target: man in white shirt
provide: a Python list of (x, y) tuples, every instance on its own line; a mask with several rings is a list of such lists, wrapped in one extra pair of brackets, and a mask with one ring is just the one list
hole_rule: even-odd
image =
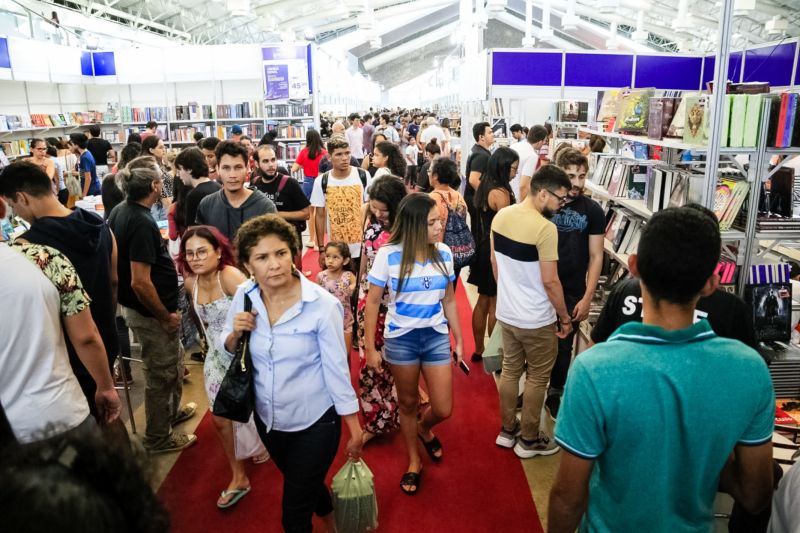
[(526, 140), (527, 133), (523, 127), (520, 124), (516, 123), (509, 128), (511, 135), (514, 140), (514, 143), (511, 143), (512, 147), (515, 143), (520, 143)]
[(385, 113), (380, 115), (380, 124), (376, 129), (376, 133), (382, 133), (386, 137), (388, 141), (398, 144), (399, 142), (399, 135), (397, 131), (390, 121), (390, 116)]
[(444, 136), (444, 131), (438, 124), (435, 117), (430, 116), (426, 120), (427, 128), (420, 133), (420, 143), (423, 148), (430, 142), (435, 139), (438, 145), (441, 146)]
[(328, 151), (333, 165), (331, 170), (326, 172), (315, 180), (310, 200), (312, 206), (317, 208), (314, 221), (321, 264), (324, 260), (325, 241), (323, 236), (327, 234), (330, 241), (342, 241), (348, 244), (353, 261), (357, 261), (361, 253), (361, 244), (363, 236), (361, 211), (370, 177), (367, 171), (350, 164), (351, 150), (347, 140), (343, 137), (334, 135), (328, 142)]
[(512, 135), (517, 141), (510, 144), (510, 148), (516, 152), (519, 156), (519, 162), (517, 173), (510, 183), (517, 201), (521, 201), (520, 192), (520, 183), (522, 175), (522, 171), (525, 164), (531, 157), (538, 153), (533, 144), (529, 143), (522, 127), (518, 124), (513, 124), (510, 129)]
[(518, 202), (524, 200), (529, 191), (531, 178), (540, 165), (539, 151), (546, 141), (548, 134), (547, 130), (544, 126), (538, 125), (534, 125), (529, 131), (526, 142), (512, 145), (513, 150), (515, 146), (524, 145), (528, 145), (534, 153), (524, 159), (520, 153), (520, 164), (517, 178), (514, 181), (518, 182), (519, 193), (517, 197)]
[(345, 132), (347, 141), (349, 145), (352, 155), (357, 161), (360, 166), (364, 157), (363, 132), (361, 126), (361, 119), (359, 115), (355, 114), (351, 114), (349, 118), (351, 125)]

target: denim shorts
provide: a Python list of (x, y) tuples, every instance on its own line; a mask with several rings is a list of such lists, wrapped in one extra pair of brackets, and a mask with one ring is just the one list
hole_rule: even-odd
[(317, 177), (310, 177), (306, 176), (302, 182), (301, 187), (307, 199), (311, 200), (310, 199), (313, 190), (314, 182)]
[(399, 337), (385, 339), (384, 350), (384, 358), (388, 363), (396, 365), (415, 365), (432, 366), (449, 364), (451, 355), (451, 348), (449, 334), (437, 332), (433, 327), (414, 329)]

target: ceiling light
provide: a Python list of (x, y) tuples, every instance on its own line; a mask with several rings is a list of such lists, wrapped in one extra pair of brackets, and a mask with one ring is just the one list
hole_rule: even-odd
[(237, 16), (246, 16), (250, 14), (250, 0), (227, 0), (226, 8), (230, 11), (232, 15)]
[(486, 5), (486, 10), (491, 13), (496, 14), (504, 12), (507, 5), (507, 0), (487, 0)]
[(789, 27), (788, 20), (781, 18), (778, 14), (770, 20), (766, 22), (765, 27), (766, 30), (769, 35), (782, 35), (787, 33)]
[(565, 14), (561, 19), (561, 28), (566, 31), (573, 31), (577, 29), (577, 26), (580, 19), (577, 15), (573, 14)]
[(748, 11), (756, 10), (756, 0), (735, 0), (734, 7), (734, 15), (745, 15)]
[(536, 41), (536, 39), (532, 37), (524, 37), (522, 40), (522, 46), (525, 48), (531, 48), (535, 47)]
[(369, 43), (371, 49), (377, 49), (381, 48), (382, 44), (382, 39), (378, 36), (374, 36), (374, 37), (370, 39)]
[(620, 0), (596, 0), (596, 6), (600, 14), (613, 14), (617, 12), (620, 7)]
[(316, 34), (315, 33), (313, 28), (309, 26), (304, 29), (304, 35), (305, 39), (310, 40), (314, 40)]

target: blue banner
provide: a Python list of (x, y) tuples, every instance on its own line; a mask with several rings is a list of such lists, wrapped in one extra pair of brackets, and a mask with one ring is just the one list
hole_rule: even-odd
[(11, 68), (10, 55), (9, 56), (8, 43), (7, 38), (0, 37), (0, 68)]
[(265, 64), (266, 93), (265, 100), (289, 99), (289, 82), (288, 65), (284, 64)]

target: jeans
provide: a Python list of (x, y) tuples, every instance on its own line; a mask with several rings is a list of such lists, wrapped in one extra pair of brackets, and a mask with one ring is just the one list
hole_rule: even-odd
[(259, 435), (275, 464), (284, 477), (282, 508), (282, 526), (286, 533), (312, 533), (312, 515), (325, 516), (334, 511), (330, 493), (325, 484), (325, 478), (337, 453), (341, 431), (341, 420), (332, 406), (322, 417), (309, 427), (301, 431), (289, 432), (274, 430), (267, 433), (263, 422), (256, 412), (254, 419)]
[[(579, 326), (580, 322), (572, 322), (572, 333), (563, 339), (558, 339), (558, 351), (555, 363), (550, 376), (550, 384), (548, 394), (556, 393), (560, 395), (563, 391), (571, 362), (575, 335)], [(570, 314), (576, 305), (584, 296), (573, 296), (566, 294), (564, 296), (567, 309)]]
[(446, 365), (450, 364), (450, 357), (451, 349), (450, 338), (448, 334), (439, 332), (432, 327), (425, 328), (415, 328), (398, 337), (385, 338), (384, 345), (384, 359), (389, 363), (395, 365), (412, 365), (433, 366)]
[(541, 413), (550, 373), (556, 356), (557, 348), (556, 326), (553, 324), (535, 329), (524, 329), (506, 324), (498, 320), (496, 325), (502, 328), (503, 358), (499, 390), (500, 396), (500, 408), (503, 428), (510, 431), (516, 426), (516, 411), (519, 382), (522, 372), (526, 371), (526, 377), (521, 414), (522, 438), (529, 441), (537, 440), (539, 434)]
[(157, 448), (167, 443), (172, 435), (172, 422), (177, 415), (180, 405), (183, 381), (183, 366), (182, 349), (177, 333), (167, 334), (156, 318), (144, 316), (132, 309), (123, 306), (124, 320), (136, 335), (142, 347), (143, 372), (145, 379), (145, 404), (146, 428), (143, 443), (146, 448)]
[[(307, 199), (311, 200), (310, 199), (313, 189), (314, 184), (316, 177), (305, 176), (304, 180), (301, 184), (302, 189)], [(313, 224), (313, 220), (308, 222)]]

